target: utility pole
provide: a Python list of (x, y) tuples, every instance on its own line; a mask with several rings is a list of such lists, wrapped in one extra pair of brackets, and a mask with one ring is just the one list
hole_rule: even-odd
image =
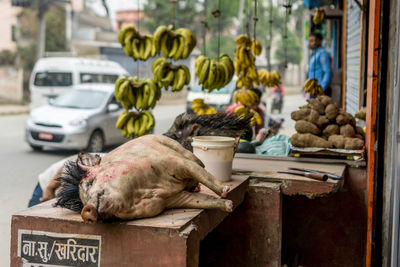
[(38, 59), (44, 56), (45, 48), (46, 32), (45, 13), (47, 12), (48, 6), (48, 0), (38, 0), (38, 20), (39, 24), (38, 25), (37, 46), (37, 51), (36, 55), (37, 59)]

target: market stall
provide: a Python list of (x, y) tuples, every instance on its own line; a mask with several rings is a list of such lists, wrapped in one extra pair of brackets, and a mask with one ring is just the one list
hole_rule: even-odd
[[(143, 143), (132, 162), (148, 157), (149, 162), (140, 162), (140, 171), (154, 183), (146, 184), (142, 176), (136, 183), (135, 194), (145, 184), (155, 190), (165, 183), (160, 178), (168, 174), (168, 184), (179, 185), (180, 191), (194, 185), (182, 181), (202, 173), (195, 181), (205, 184), (207, 176), (199, 166), (203, 167), (185, 148), (200, 158), (200, 153), (195, 151), (192, 141), (198, 136), (229, 136), (234, 141), (254, 147), (249, 154), (236, 153), (228, 179), (223, 185), (230, 186), (230, 191), (221, 191), (218, 183), (211, 181), (207, 185), (211, 190), (202, 185), (200, 193), (215, 196), (212, 203), (225, 203), (222, 211), (220, 205), (199, 205), (199, 200), (190, 203), (195, 209), (177, 209), (181, 203), (165, 204), (163, 208), (173, 208), (150, 213), (143, 204), (144, 216), (118, 216), (120, 211), (113, 213), (118, 220), (101, 222), (100, 203), (89, 203), (89, 190), (97, 173), (96, 166), (90, 166), (94, 171), (77, 184), (85, 184), (78, 192), (78, 208), (67, 203), (70, 199), (58, 196), (57, 202), (51, 201), (13, 215), (11, 238), (11, 266), (18, 266), (24, 263), (66, 265), (89, 263), (93, 266), (107, 265), (128, 266), (155, 266), (160, 264), (182, 266), (213, 265), (236, 266), (279, 266), (286, 264), (293, 266), (362, 266), (366, 255), (365, 249), (367, 225), (367, 165), (365, 155), (365, 130), (357, 124), (354, 114), (362, 105), (353, 105), (354, 88), (347, 88), (342, 106), (325, 95), (320, 84), (315, 78), (307, 79), (304, 85), (305, 92), (311, 96), (307, 104), (292, 113), (296, 132), (290, 139), (287, 153), (279, 157), (255, 153), (265, 140), (252, 140), (263, 125), (263, 119), (257, 109), (260, 99), (253, 86), (279, 87), (282, 81), (277, 70), (257, 69), (255, 58), (262, 52), (262, 46), (256, 38), (257, 5), (254, 1), (254, 36), (248, 32), (237, 37), (234, 60), (219, 50), (221, 10), (213, 10), (213, 15), (218, 21), (218, 56), (214, 58), (204, 55), (197, 56), (192, 77), (188, 66), (175, 62), (187, 58), (196, 45), (196, 37), (189, 29), (166, 25), (159, 26), (152, 35), (142, 33), (133, 25), (125, 25), (117, 35), (126, 55), (138, 62), (159, 55), (152, 63), (153, 78), (121, 77), (116, 82), (115, 96), (124, 109), (119, 118), (116, 126), (125, 137), (139, 140), (153, 131), (155, 120), (151, 112), (160, 98), (163, 90), (180, 91), (195, 77), (204, 90), (210, 92), (221, 88), (229, 83), (236, 74), (237, 89), (233, 96), (232, 112), (221, 113), (200, 99), (193, 100), (191, 114), (180, 115), (165, 135), (181, 143), (178, 149), (170, 143), (166, 147), (174, 147), (174, 154), (158, 170), (153, 163), (157, 158), (165, 156), (164, 149), (154, 148), (151, 142)], [(323, 23), (323, 11), (319, 7), (313, 15), (315, 24)], [(103, 185), (109, 182), (114, 174), (106, 173), (102, 178)], [(55, 204), (82, 212), (82, 216), (75, 212), (52, 206)], [(118, 148), (114, 151), (134, 154), (131, 150)], [(141, 199), (153, 199), (155, 194), (148, 194)], [(169, 193), (177, 188), (172, 186), (164, 190)], [(121, 177), (128, 172), (133, 172), (132, 168), (121, 172)], [(208, 160), (211, 165), (218, 165), (217, 160)], [(230, 156), (224, 158), (223, 165), (231, 160)], [(213, 144), (202, 151), (220, 146)], [(340, 60), (336, 47), (335, 59)], [(186, 165), (187, 157), (194, 161)], [(122, 160), (119, 154), (114, 163)], [(110, 167), (109, 172), (120, 170)], [(124, 192), (124, 186), (119, 185), (119, 189)], [(151, 154), (145, 145), (153, 149)], [(107, 207), (113, 205), (105, 201)], [(209, 210), (218, 206), (219, 210)], [(234, 145), (228, 148), (233, 152)], [(96, 196), (104, 194), (105, 189)]]

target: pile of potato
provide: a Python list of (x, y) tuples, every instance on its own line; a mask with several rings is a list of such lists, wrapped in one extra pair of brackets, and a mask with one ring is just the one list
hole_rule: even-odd
[(300, 107), (300, 109), (291, 113), (291, 118), (296, 121), (295, 128), (297, 133), (291, 136), (290, 140), (293, 146), (300, 147), (340, 148), (341, 149), (362, 149), (364, 146), (364, 141), (365, 137), (363, 129), (360, 127), (356, 126), (355, 118), (350, 114), (344, 111), (337, 106), (329, 96), (319, 96), (316, 98), (307, 100), (308, 104), (304, 106)]

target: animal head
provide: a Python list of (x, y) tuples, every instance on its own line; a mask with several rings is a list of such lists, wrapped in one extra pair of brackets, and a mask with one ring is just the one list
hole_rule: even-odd
[(64, 164), (63, 170), (59, 178), (58, 178), (61, 183), (60, 187), (57, 191), (56, 197), (57, 199), (55, 206), (63, 207), (77, 212), (81, 212), (83, 205), (82, 200), (80, 196), (80, 186), (87, 188), (89, 184), (93, 182), (93, 179), (84, 179), (87, 175), (88, 169), (92, 166), (98, 165), (101, 161), (101, 157), (96, 154), (94, 155), (82, 152), (78, 154), (76, 161), (69, 161)]

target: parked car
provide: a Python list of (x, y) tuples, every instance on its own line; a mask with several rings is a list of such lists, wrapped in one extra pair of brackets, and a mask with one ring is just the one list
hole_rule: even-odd
[(204, 100), (204, 103), (210, 105), (214, 107), (219, 111), (223, 110), (232, 103), (233, 99), (233, 93), (236, 88), (236, 79), (232, 79), (227, 85), (217, 90), (213, 90), (213, 91), (209, 93), (208, 90), (202, 90), (200, 85), (196, 83), (196, 84), (188, 88), (188, 92), (186, 101), (187, 103), (187, 111), (191, 111), (192, 101), (195, 99), (200, 98)]
[(105, 146), (112, 145), (118, 145), (128, 140), (122, 136), (120, 130), (116, 129), (115, 125), (119, 114), (122, 110), (120, 103), (116, 102), (114, 95), (114, 84), (84, 84), (73, 87), (74, 89), (65, 91), (55, 98), (50, 100), (48, 104), (31, 110), (29, 117), (26, 123), (26, 130), (25, 139), (34, 150), (40, 150), (44, 147), (50, 147), (64, 149), (79, 150), (84, 149), (90, 152), (100, 152), (104, 150)]
[(29, 85), (31, 101), (30, 105), (31, 109), (47, 103), (47, 98), (52, 98), (67, 90), (74, 88), (76, 85), (88, 83), (108, 83), (113, 84), (120, 75), (129, 75), (127, 71), (121, 65), (114, 61), (94, 59), (70, 57), (50, 57), (48, 58), (41, 58), (36, 62), (31, 75)]

